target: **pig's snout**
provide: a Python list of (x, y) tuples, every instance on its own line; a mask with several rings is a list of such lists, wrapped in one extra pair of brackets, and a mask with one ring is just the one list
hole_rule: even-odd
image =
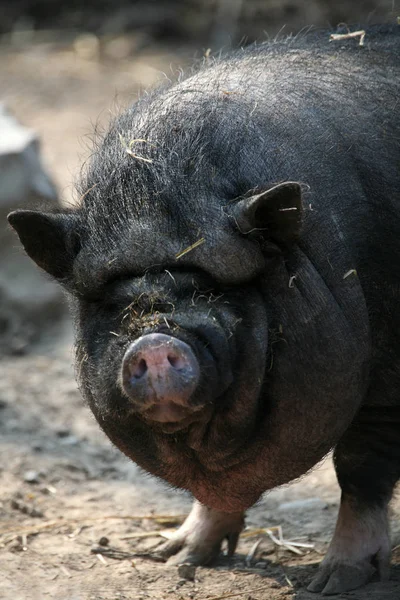
[(125, 392), (138, 412), (150, 420), (162, 423), (182, 421), (194, 409), (190, 407), (189, 401), (197, 386), (200, 375), (200, 369), (198, 361), (190, 346), (181, 340), (165, 334), (154, 333), (142, 336), (130, 345), (124, 356), (122, 366), (122, 385)]

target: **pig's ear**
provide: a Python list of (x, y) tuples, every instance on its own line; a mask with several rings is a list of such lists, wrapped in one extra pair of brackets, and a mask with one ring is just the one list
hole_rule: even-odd
[(265, 232), (264, 236), (278, 243), (289, 243), (295, 241), (299, 234), (301, 223), (302, 204), (301, 199), (301, 188), (299, 183), (293, 182), (284, 182), (260, 193), (243, 198), (235, 205), (231, 213), (240, 231), (245, 234), (259, 230)]
[(8, 214), (8, 221), (17, 233), (27, 253), (37, 265), (59, 280), (67, 279), (72, 271), (73, 261), (80, 249), (79, 218), (76, 214), (50, 213), (28, 210), (17, 210)]

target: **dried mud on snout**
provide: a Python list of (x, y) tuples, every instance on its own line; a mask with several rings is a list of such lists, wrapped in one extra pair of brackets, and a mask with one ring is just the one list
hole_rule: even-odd
[[(181, 599), (207, 600), (228, 598), (270, 600), (281, 598), (312, 600), (318, 598), (306, 590), (331, 536), (336, 517), (339, 494), (330, 460), (302, 480), (283, 489), (274, 491), (249, 512), (246, 523), (248, 528), (241, 537), (235, 557), (229, 560), (222, 555), (214, 566), (187, 570), (166, 566), (150, 553), (190, 510), (190, 498), (142, 474), (107, 441), (82, 403), (74, 381), (71, 363), (70, 336), (64, 336), (56, 347), (35, 355), (5, 360), (0, 364), (0, 428), (2, 463), (0, 474), (0, 599), (5, 600), (79, 599), (86, 600)], [(392, 581), (382, 585), (372, 584), (365, 588), (345, 595), (356, 600), (398, 600), (400, 593), (400, 547), (393, 551)], [(393, 519), (393, 545), (400, 544), (400, 527)], [(281, 547), (271, 540), (270, 534), (279, 542), (279, 525), (285, 542)], [(296, 545), (289, 551), (290, 542), (315, 545), (314, 549)], [(400, 513), (400, 503), (394, 501), (394, 517)], [(272, 528), (269, 536), (265, 528)]]

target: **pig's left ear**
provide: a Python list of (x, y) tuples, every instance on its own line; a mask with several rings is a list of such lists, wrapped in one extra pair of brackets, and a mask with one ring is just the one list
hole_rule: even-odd
[(8, 220), (11, 226), (15, 229), (26, 252), (36, 264), (55, 278), (61, 281), (68, 279), (72, 272), (73, 262), (80, 249), (80, 237), (79, 226), (81, 219), (76, 213), (51, 213), (29, 210), (16, 210), (8, 215)]
[(265, 232), (264, 236), (277, 243), (290, 243), (295, 241), (299, 234), (301, 224), (302, 208), (300, 184), (295, 182), (284, 182), (260, 193), (243, 198), (233, 207), (231, 213), (241, 233), (247, 234), (255, 231)]

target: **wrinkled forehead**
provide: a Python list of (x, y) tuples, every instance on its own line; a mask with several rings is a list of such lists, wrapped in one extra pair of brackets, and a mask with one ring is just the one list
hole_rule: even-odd
[(234, 229), (227, 216), (220, 218), (214, 223), (193, 223), (191, 228), (172, 218), (165, 222), (161, 222), (147, 215), (135, 223), (106, 231), (94, 231), (90, 234), (75, 262), (74, 271), (75, 278), (78, 284), (83, 283), (85, 287), (96, 287), (117, 278), (141, 276), (148, 270), (161, 271), (167, 269), (188, 271), (192, 268), (202, 270), (221, 283), (227, 285), (233, 285), (251, 279), (261, 271), (264, 265), (264, 260), (257, 244), (241, 235)]

